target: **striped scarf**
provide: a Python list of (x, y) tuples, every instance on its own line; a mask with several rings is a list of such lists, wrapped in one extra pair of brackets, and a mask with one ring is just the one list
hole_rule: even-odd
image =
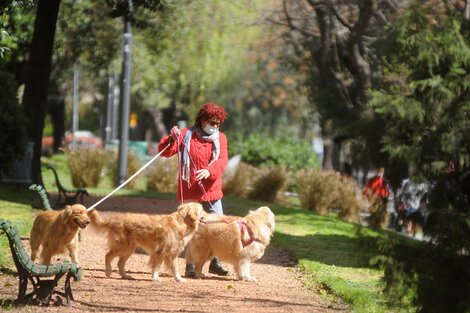
[(212, 155), (210, 163), (207, 165), (211, 164), (219, 158), (220, 152), (219, 132), (218, 131), (210, 136), (205, 136), (202, 132), (200, 128), (196, 126), (194, 126), (189, 129), (185, 135), (184, 139), (184, 143), (182, 153), (182, 179), (188, 182), (188, 186), (191, 187), (190, 180), (190, 159), (189, 161), (190, 140), (194, 131), (196, 131), (196, 135), (200, 136), (203, 140), (210, 141), (213, 143)]

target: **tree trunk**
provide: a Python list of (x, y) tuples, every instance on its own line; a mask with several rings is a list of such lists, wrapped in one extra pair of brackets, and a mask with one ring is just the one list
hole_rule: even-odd
[(49, 87), (49, 91), (47, 99), (47, 112), (51, 117), (53, 125), (53, 135), (54, 139), (53, 152), (56, 153), (58, 152), (64, 138), (65, 126), (64, 122), (65, 120), (65, 98), (59, 89), (55, 82), (51, 82)]
[(43, 184), (42, 180), (40, 159), (41, 155), (42, 139), (50, 74), (52, 53), (58, 12), (60, 4), (60, 0), (38, 0), (34, 29), (29, 62), (27, 66), (27, 74), (23, 99), (24, 110), (27, 121), (27, 134), (28, 140), (34, 142), (34, 148), (31, 169), (31, 176), (33, 183), (39, 184)]

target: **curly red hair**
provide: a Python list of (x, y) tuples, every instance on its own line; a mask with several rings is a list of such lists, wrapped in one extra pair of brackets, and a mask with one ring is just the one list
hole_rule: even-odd
[(201, 127), (202, 125), (201, 123), (203, 119), (208, 120), (212, 119), (213, 118), (218, 119), (222, 124), (228, 114), (223, 107), (215, 105), (214, 103), (208, 102), (207, 103), (201, 106), (198, 114), (195, 121), (196, 126)]

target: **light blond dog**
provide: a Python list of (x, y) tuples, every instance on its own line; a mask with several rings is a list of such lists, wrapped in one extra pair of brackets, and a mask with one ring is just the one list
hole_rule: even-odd
[(250, 264), (263, 256), (266, 247), (269, 243), (275, 227), (275, 216), (269, 208), (265, 206), (254, 211), (250, 211), (246, 217), (220, 216), (213, 214), (208, 215), (206, 224), (200, 227), (196, 234), (188, 244), (186, 252), (186, 263), (195, 265), (195, 277), (203, 277), (202, 269), (205, 263), (217, 255), (221, 260), (232, 264), (239, 280), (252, 281), (256, 281), (256, 279), (250, 275)]
[(97, 211), (93, 210), (88, 213), (92, 221), (91, 227), (103, 231), (107, 232), (108, 246), (108, 251), (105, 257), (105, 274), (110, 277), (112, 270), (111, 263), (114, 258), (119, 257), (117, 265), (122, 278), (129, 279), (133, 279), (125, 270), (125, 265), (130, 256), (134, 253), (136, 247), (140, 247), (150, 256), (149, 261), (152, 271), (153, 281), (160, 281), (159, 272), (160, 267), (163, 261), (172, 272), (176, 280), (180, 282), (186, 281), (180, 274), (178, 268), (178, 257), (197, 230), (200, 223), (205, 223), (204, 219), (207, 214), (199, 203), (188, 203), (179, 206), (176, 212), (168, 215), (158, 215), (136, 214), (130, 213), (117, 215), (109, 219), (105, 220), (101, 219)]
[(71, 260), (78, 263), (78, 233), (80, 229), (85, 229), (90, 222), (86, 209), (82, 204), (75, 204), (71, 206), (67, 205), (63, 211), (56, 211), (50, 210), (41, 212), (35, 219), (30, 234), (31, 252), (31, 258), (34, 262), (38, 254), (39, 248), (42, 246), (40, 258), (43, 265), (49, 265), (54, 255), (64, 253), (68, 250)]

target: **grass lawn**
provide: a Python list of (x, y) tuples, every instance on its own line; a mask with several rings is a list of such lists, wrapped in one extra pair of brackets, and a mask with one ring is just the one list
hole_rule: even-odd
[[(374, 251), (365, 251), (365, 246), (361, 244), (368, 238), (385, 236), (387, 232), (374, 230), (351, 223), (345, 222), (333, 216), (322, 216), (302, 209), (295, 205), (289, 206), (269, 205), (276, 216), (276, 230), (271, 244), (284, 247), (289, 250), (298, 261), (298, 265), (302, 274), (300, 278), (307, 288), (318, 294), (331, 299), (341, 299), (350, 304), (352, 312), (413, 312), (414, 308), (408, 305), (401, 308), (387, 306), (386, 298), (382, 292), (384, 285), (382, 281), (383, 271), (370, 265), (370, 259), (376, 256)], [(0, 218), (10, 219), (19, 227), (21, 235), (28, 235), (32, 224), (33, 217), (37, 212), (30, 207), (30, 195), (31, 191), (18, 189), (9, 185), (0, 185)], [(67, 188), (72, 188), (70, 176), (64, 155), (56, 155), (51, 158), (43, 158), (43, 177), (46, 190), (56, 192), (55, 180), (52, 171), (46, 169), (46, 165), (51, 164), (58, 170), (61, 183)], [(223, 201), (225, 210), (235, 215), (245, 215), (247, 211), (267, 204), (260, 202), (252, 201), (230, 196), (225, 196)], [(8, 241), (5, 236), (0, 236), (0, 267), (15, 269), (9, 253)], [(142, 191), (143, 187), (138, 190), (121, 190), (116, 195), (126, 195), (174, 199), (176, 195)], [(97, 188), (87, 188), (91, 194), (105, 195), (113, 190), (111, 182), (105, 178)]]

